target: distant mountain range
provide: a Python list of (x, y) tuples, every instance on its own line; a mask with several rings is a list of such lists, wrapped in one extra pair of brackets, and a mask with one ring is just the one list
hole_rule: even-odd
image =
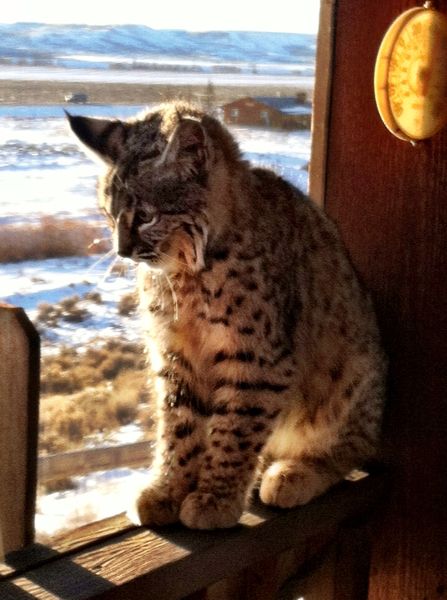
[(284, 65), (285, 69), (313, 69), (316, 39), (314, 35), (304, 34), (220, 31), (202, 32), (198, 33), (178, 30), (155, 30), (143, 25), (121, 25), (99, 26), (75, 25), (53, 25), (37, 23), (17, 23), (13, 24), (0, 24), (0, 64), (76, 67), (116, 68), (155, 68), (167, 65), (174, 69), (207, 69), (212, 65), (216, 68), (235, 68), (239, 65), (251, 65), (254, 70), (260, 65)]

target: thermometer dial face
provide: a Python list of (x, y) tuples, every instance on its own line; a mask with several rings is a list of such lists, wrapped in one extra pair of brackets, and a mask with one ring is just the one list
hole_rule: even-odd
[(433, 9), (416, 8), (405, 12), (396, 19), (387, 32), (380, 47), (376, 62), (374, 82), (376, 101), (380, 116), (388, 129), (399, 138), (410, 141), (424, 139), (432, 136), (447, 123), (447, 17)]

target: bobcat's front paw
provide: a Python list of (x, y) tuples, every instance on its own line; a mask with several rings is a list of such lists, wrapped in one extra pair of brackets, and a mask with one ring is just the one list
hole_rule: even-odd
[(161, 526), (171, 524), (177, 522), (179, 518), (180, 503), (168, 495), (168, 493), (161, 488), (154, 486), (145, 488), (140, 494), (137, 500), (133, 511), (129, 511), (128, 515), (131, 520), (139, 524), (151, 526)]
[(223, 498), (219, 498), (210, 493), (195, 491), (187, 496), (181, 505), (180, 516), (181, 522), (188, 527), (194, 529), (206, 529), (227, 528), (235, 526), (238, 522), (243, 510), (243, 506), (237, 499)]

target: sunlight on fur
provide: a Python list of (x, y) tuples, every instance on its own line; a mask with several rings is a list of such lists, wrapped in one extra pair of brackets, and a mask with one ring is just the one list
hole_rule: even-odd
[(190, 528), (207, 529), (232, 527), (237, 523), (256, 486), (263, 502), (286, 509), (309, 502), (375, 456), (380, 432), (386, 366), (371, 300), (359, 281), (334, 224), (307, 196), (270, 170), (254, 167), (244, 160), (232, 135), (217, 119), (184, 102), (174, 102), (125, 121), (69, 116), (70, 125), (79, 139), (108, 165), (99, 187), (99, 203), (111, 224), (117, 254), (137, 265), (141, 319), (149, 360), (148, 371), (157, 422), (157, 438), (150, 479), (134, 503), (140, 522), (153, 526), (180, 521)]

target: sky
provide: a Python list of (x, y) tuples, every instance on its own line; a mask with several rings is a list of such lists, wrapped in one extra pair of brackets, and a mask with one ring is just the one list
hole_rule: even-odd
[(66, 2), (59, 0), (11, 0), (3, 3), (0, 13), (0, 23), (28, 22), (61, 23), (77, 23), (98, 25), (105, 24), (127, 24), (134, 23), (146, 25), (156, 29), (184, 29), (192, 31), (227, 30), (272, 31), (298, 33), (317, 33), (320, 0), (240, 0), (160, 0), (151, 2), (147, 0), (126, 0), (122, 2), (114, 0), (80, 0)]

